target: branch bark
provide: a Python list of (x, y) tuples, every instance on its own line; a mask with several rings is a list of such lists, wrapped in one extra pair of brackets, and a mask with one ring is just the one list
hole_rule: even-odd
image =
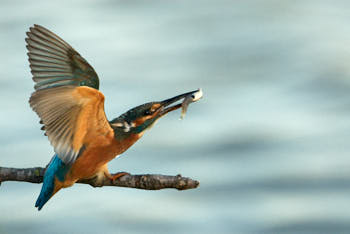
[[(90, 184), (92, 187), (113, 186), (124, 187), (141, 189), (148, 190), (158, 190), (168, 188), (174, 188), (179, 190), (183, 190), (196, 188), (199, 186), (199, 182), (190, 178), (184, 177), (180, 175), (175, 176), (161, 175), (155, 174), (133, 175), (129, 174), (121, 177), (115, 180), (114, 182), (106, 177), (103, 179), (102, 183), (97, 183), (96, 178), (89, 179), (85, 180), (80, 180), (76, 183)], [(30, 168), (14, 168), (0, 167), (0, 186), (1, 182), (10, 181), (15, 181), (35, 183), (42, 183), (45, 170), (45, 168), (38, 167)]]

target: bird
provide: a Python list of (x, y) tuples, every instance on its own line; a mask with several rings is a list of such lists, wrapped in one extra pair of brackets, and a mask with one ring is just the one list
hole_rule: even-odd
[(109, 172), (107, 164), (113, 159), (124, 152), (143, 136), (144, 132), (152, 127), (158, 119), (181, 107), (181, 103), (175, 104), (180, 100), (185, 98), (189, 95), (193, 95), (196, 91), (188, 92), (160, 101), (149, 102), (133, 108), (109, 121), (106, 116), (104, 109), (104, 94), (99, 91), (99, 78), (92, 66), (70, 45), (54, 33), (42, 26), (35, 24), (26, 33), (26, 48), (32, 76), (35, 85), (29, 101), (31, 108), (36, 112), (40, 119), (40, 123), (54, 150), (54, 155), (46, 168), (40, 193), (36, 201), (35, 206), (39, 211), (60, 189), (69, 187), (81, 179), (96, 178), (97, 183), (106, 177), (113, 181), (128, 173), (118, 173), (113, 175)]

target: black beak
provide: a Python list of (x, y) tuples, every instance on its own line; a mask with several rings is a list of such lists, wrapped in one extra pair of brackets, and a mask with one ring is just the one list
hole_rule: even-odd
[(195, 95), (193, 94), (199, 91), (197, 90), (194, 91), (188, 92), (165, 100), (160, 102), (161, 106), (160, 108), (162, 108), (159, 114), (159, 118), (160, 117), (168, 113), (181, 107), (182, 105), (182, 103), (177, 104), (173, 106), (168, 106), (190, 95)]

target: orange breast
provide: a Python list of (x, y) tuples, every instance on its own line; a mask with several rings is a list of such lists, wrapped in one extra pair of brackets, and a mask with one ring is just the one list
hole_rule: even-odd
[(139, 139), (142, 135), (133, 134), (128, 138), (122, 141), (118, 141), (114, 138), (114, 134), (110, 134), (107, 136), (98, 136), (92, 137), (86, 141), (85, 149), (79, 157), (74, 163), (71, 169), (67, 174), (65, 183), (69, 184), (74, 183), (79, 179), (90, 178), (103, 169), (104, 165), (125, 151)]

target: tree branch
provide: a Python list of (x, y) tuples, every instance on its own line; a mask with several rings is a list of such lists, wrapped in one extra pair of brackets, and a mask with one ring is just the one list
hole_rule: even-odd
[[(196, 188), (199, 186), (199, 182), (190, 178), (184, 177), (180, 175), (174, 176), (152, 174), (136, 175), (129, 175), (127, 174), (115, 180), (114, 182), (106, 177), (103, 178), (102, 183), (97, 183), (96, 178), (89, 179), (85, 180), (80, 180), (76, 183), (90, 184), (92, 187), (113, 186), (135, 188), (139, 189), (150, 190), (156, 190), (168, 188), (174, 188), (179, 190), (183, 190)], [(10, 181), (15, 181), (35, 183), (42, 183), (45, 170), (45, 168), (38, 167), (18, 169), (19, 168), (12, 168), (0, 167), (0, 186), (1, 182)]]

